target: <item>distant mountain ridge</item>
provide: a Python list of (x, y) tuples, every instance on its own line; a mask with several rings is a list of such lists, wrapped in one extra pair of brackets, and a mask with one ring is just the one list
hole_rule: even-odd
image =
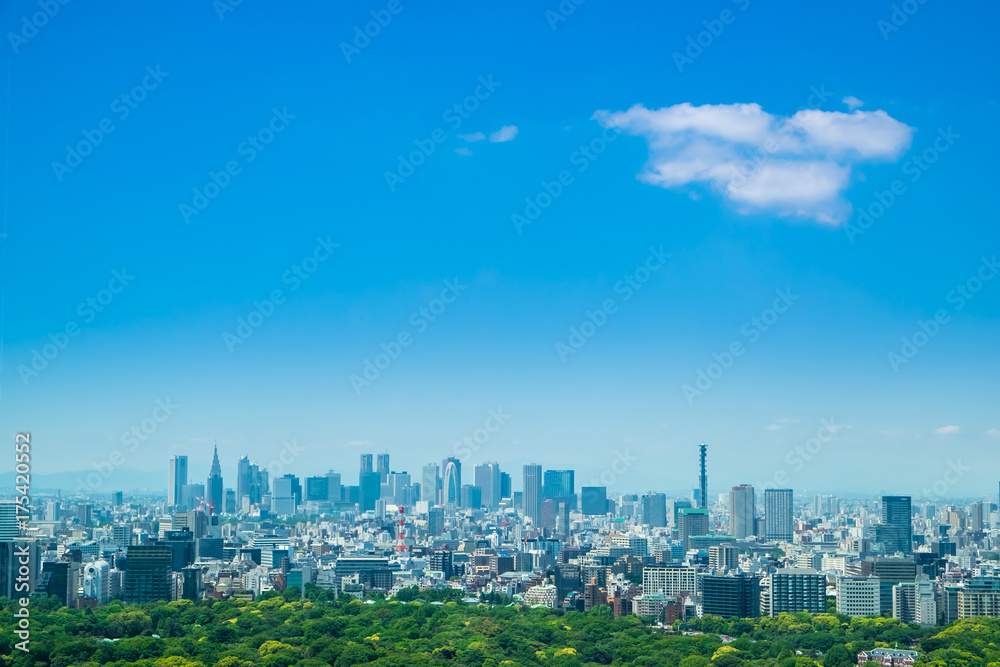
[[(30, 479), (31, 494), (57, 490), (73, 492), (82, 490), (92, 494), (113, 493), (118, 491), (129, 492), (140, 490), (166, 493), (167, 475), (166, 471), (151, 471), (126, 468), (115, 469), (106, 479), (94, 469), (46, 474), (31, 474)], [(14, 495), (16, 472), (0, 473), (0, 495)]]

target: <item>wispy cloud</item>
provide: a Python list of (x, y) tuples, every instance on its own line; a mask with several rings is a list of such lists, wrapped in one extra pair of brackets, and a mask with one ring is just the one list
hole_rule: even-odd
[(345, 444), (349, 447), (368, 446), (371, 445), (371, 441), (367, 440), (351, 440)]
[(846, 219), (852, 207), (842, 196), (850, 183), (854, 164), (897, 159), (911, 145), (913, 129), (880, 110), (843, 112), (803, 110), (788, 118), (767, 113), (757, 104), (692, 105), (685, 103), (659, 109), (648, 109), (640, 104), (621, 112), (598, 111), (593, 116), (602, 126), (645, 137), (650, 147), (650, 159), (639, 178), (646, 183), (670, 189), (699, 184), (710, 187), (736, 205), (740, 213), (768, 212), (837, 225)]
[(455, 149), (455, 153), (465, 156), (469, 156), (474, 155), (472, 151), (466, 147), (462, 147)]
[(774, 431), (781, 430), (785, 425), (790, 424), (800, 423), (800, 419), (790, 418), (778, 418), (771, 424), (765, 427), (765, 430), (770, 431)]
[(499, 143), (511, 141), (517, 136), (518, 132), (517, 126), (511, 125), (504, 126), (499, 130), (490, 134), (489, 141), (493, 143)]
[(481, 132), (476, 132), (471, 134), (457, 135), (462, 139), (467, 142), (471, 143), (481, 141), (486, 139), (486, 135)]
[(955, 434), (960, 431), (960, 426), (954, 425), (947, 425), (934, 430), (935, 433), (941, 435), (946, 435)]
[(985, 436), (992, 438), (1000, 438), (1000, 429), (992, 428), (985, 432)]
[(858, 98), (853, 96), (847, 96), (842, 99), (844, 104), (848, 106), (849, 110), (853, 111), (863, 106), (864, 102)]

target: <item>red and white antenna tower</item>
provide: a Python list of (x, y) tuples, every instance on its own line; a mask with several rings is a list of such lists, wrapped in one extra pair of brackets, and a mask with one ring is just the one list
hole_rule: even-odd
[(398, 505), (398, 513), (399, 517), (398, 524), (396, 551), (402, 553), (408, 551), (408, 548), (405, 543), (405, 507), (402, 505)]

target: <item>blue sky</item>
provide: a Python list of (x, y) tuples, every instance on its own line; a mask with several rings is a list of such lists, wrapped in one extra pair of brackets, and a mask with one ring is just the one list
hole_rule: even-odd
[[(558, 3), (480, 3), (462, 9), (402, 0), (349, 5), (299, 1), (281, 6), (145, 3), (105, 12), (70, 1), (35, 31), (24, 27), (40, 5), (16, 0), (0, 9), (5, 40), (6, 204), (2, 241), (3, 341), (0, 432), (33, 431), (37, 473), (86, 470), (122, 449), (121, 434), (153, 417), (159, 398), (177, 405), (121, 467), (165, 471), (169, 454), (187, 453), (193, 477), (207, 474), (215, 438), (227, 477), (243, 453), (267, 466), (292, 439), (307, 452), (287, 468), (302, 475), (334, 468), (353, 478), (361, 451), (390, 451), (396, 471), (443, 459), (501, 408), (508, 417), (467, 456), (467, 465), (496, 459), (518, 479), (523, 462), (577, 469), (578, 484), (602, 478), (618, 490), (683, 490), (695, 486), (698, 442), (708, 442), (712, 492), (785, 473), (797, 491), (882, 491), (920, 495), (959, 461), (970, 468), (948, 494), (994, 494), (996, 482), (1000, 281), (985, 280), (971, 299), (954, 295), (1000, 251), (996, 220), (997, 88), (994, 4), (926, 2), (893, 31), (893, 3), (715, 2), (688, 8), (588, 1), (557, 21)], [(610, 300), (613, 310), (574, 353), (559, 353), (583, 323)], [(277, 290), (281, 302), (244, 337), (237, 327)], [(97, 133), (113, 127), (70, 172), (66, 149)], [(80, 330), (44, 364), (32, 357), (74, 323)], [(559, 192), (528, 226), (513, 221), (547, 191)], [(745, 188), (732, 188), (734, 164), (758, 156)], [(860, 234), (859, 212), (890, 199), (894, 201)], [(721, 374), (709, 366), (736, 343), (744, 350)], [(385, 23), (367, 43), (354, 39), (374, 13)], [(794, 452), (820, 431), (826, 439), (807, 461)], [(376, 356), (401, 336), (409, 342), (388, 365)], [(701, 371), (718, 375), (701, 394), (691, 394)], [(904, 342), (915, 334), (923, 345), (903, 363)], [(213, 175), (222, 186), (211, 200), (198, 200)], [(744, 140), (721, 138), (748, 118)], [(366, 360), (386, 366), (364, 385)], [(421, 149), (411, 175), (399, 163)], [(121, 471), (103, 488), (129, 487)], [(611, 473), (618, 451), (631, 463)], [(87, 298), (108, 301), (90, 316)], [(782, 147), (761, 152), (767, 137)]]

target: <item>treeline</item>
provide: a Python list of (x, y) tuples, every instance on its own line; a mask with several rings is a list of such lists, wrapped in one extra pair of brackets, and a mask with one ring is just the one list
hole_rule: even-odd
[[(359, 601), (343, 596), (333, 601), (327, 592), (309, 585), (304, 600), (298, 588), (261, 595), (257, 600), (187, 601), (128, 606), (116, 601), (96, 609), (74, 610), (59, 607), (53, 599), (32, 601), (30, 654), (15, 649), (15, 602), (0, 598), (0, 659), (3, 665), (185, 667), (320, 667), (432, 665), (586, 667), (621, 665), (652, 667), (843, 667), (856, 664), (857, 652), (877, 646), (908, 648), (914, 643), (922, 654), (920, 666), (983, 667), (1000, 661), (1000, 621), (991, 618), (962, 620), (947, 628), (923, 629), (886, 618), (852, 619), (834, 614), (784, 614), (777, 618), (726, 620), (715, 617), (698, 618), (680, 629), (704, 634), (667, 633), (645, 626), (635, 617), (614, 618), (606, 605), (585, 613), (514, 606), (460, 603), (463, 592), (404, 590), (396, 598)], [(724, 644), (720, 634), (737, 638)]]

